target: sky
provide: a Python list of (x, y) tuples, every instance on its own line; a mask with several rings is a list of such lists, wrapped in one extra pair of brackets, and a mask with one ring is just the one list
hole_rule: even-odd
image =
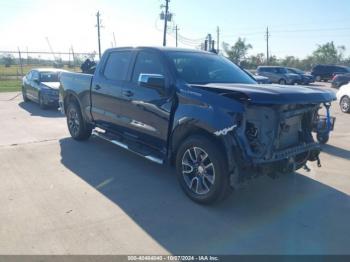
[[(264, 0), (170, 0), (170, 10), (174, 15), (169, 29), (168, 46), (175, 46), (174, 32), (172, 28), (177, 24), (179, 28), (179, 47), (195, 48), (208, 33), (212, 34), (215, 40), (217, 27), (220, 27), (220, 40), (232, 44), (240, 37), (245, 38), (253, 47), (248, 54), (266, 53), (265, 31), (268, 25), (270, 32), (270, 54), (279, 57), (290, 55), (302, 58), (312, 53), (318, 45), (334, 40), (336, 46), (344, 45), (347, 49), (346, 56), (350, 56), (350, 0)], [(75, 52), (90, 52), (98, 50), (97, 42), (96, 13), (100, 10), (103, 27), (101, 31), (102, 50), (112, 47), (115, 34), (116, 46), (162, 46), (163, 22), (159, 19), (160, 7), (166, 0), (62, 0), (58, 1), (48, 0), (0, 0), (0, 50), (9, 50), (50, 51), (45, 37), (48, 38), (55, 52), (68, 52), (72, 45)]]

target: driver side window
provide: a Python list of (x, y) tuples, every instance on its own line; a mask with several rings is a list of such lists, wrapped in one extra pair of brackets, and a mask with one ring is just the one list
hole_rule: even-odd
[(157, 54), (152, 52), (141, 51), (138, 55), (137, 58), (133, 71), (132, 82), (137, 83), (139, 79), (140, 74), (144, 73), (147, 74), (159, 74), (164, 76), (165, 73), (164, 68), (162, 62)]

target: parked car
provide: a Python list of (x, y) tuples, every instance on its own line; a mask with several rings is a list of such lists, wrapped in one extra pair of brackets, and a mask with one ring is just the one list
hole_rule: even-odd
[(64, 70), (49, 68), (44, 68), (42, 69), (34, 69), (30, 71), (27, 75), (23, 77), (22, 84), (22, 91), (23, 101), (27, 103), (28, 99), (38, 103), (42, 109), (44, 109), (49, 106), (58, 106), (59, 94), (59, 84), (60, 86), (59, 78), (59, 74), (66, 71)]
[(344, 85), (350, 82), (350, 73), (346, 73), (348, 74), (337, 74), (333, 77), (332, 82), (332, 87), (335, 88), (339, 88)]
[(287, 69), (285, 67), (275, 66), (259, 66), (257, 69), (257, 75), (268, 77), (272, 83), (277, 83), (283, 85), (287, 85), (287, 84), (291, 85), (300, 83), (301, 81), (301, 76), (297, 74), (293, 73), (289, 73)]
[(337, 93), (337, 99), (339, 102), (341, 111), (345, 113), (350, 113), (350, 83), (347, 84), (342, 86)]
[(334, 92), (308, 87), (293, 88), (277, 85), (259, 85), (241, 69), (224, 57), (211, 53), (187, 49), (140, 47), (107, 49), (98, 65), (94, 75), (71, 73), (61, 73), (60, 107), (67, 118), (68, 129), (74, 140), (87, 140), (92, 134), (159, 164), (167, 163), (176, 167), (178, 179), (183, 190), (193, 200), (206, 205), (222, 199), (239, 183), (259, 175), (266, 174), (274, 175), (292, 172), (302, 167), (309, 161), (319, 161), (320, 145), (313, 140), (312, 131), (323, 132), (315, 128), (318, 124), (318, 111), (321, 105), (330, 103), (336, 98)]
[(341, 74), (350, 73), (350, 68), (345, 66), (331, 65), (317, 65), (313, 67), (311, 73), (315, 79), (315, 80), (319, 82), (322, 81), (328, 81), (332, 79), (336, 74)]
[(288, 72), (293, 74), (297, 74), (300, 75), (301, 79), (302, 80), (298, 83), (300, 84), (307, 85), (314, 82), (314, 79), (312, 75), (310, 74), (308, 74), (301, 70), (296, 68), (287, 68)]
[(250, 76), (259, 84), (269, 84), (273, 83), (268, 79), (270, 78), (267, 77), (256, 75), (250, 72), (249, 70), (243, 69), (246, 73)]

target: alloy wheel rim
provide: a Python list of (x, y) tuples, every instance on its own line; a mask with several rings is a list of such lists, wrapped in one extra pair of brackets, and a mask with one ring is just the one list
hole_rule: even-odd
[(69, 128), (72, 134), (75, 136), (78, 134), (80, 126), (79, 118), (77, 113), (76, 110), (72, 109), (69, 112), (68, 122)]
[(341, 105), (342, 111), (348, 111), (350, 106), (349, 103), (349, 99), (343, 99)]
[(215, 181), (215, 169), (214, 165), (210, 159), (208, 154), (202, 148), (196, 147), (192, 147), (186, 150), (182, 158), (182, 174), (185, 182), (188, 188), (194, 193), (200, 195), (204, 195), (208, 193), (214, 185)]

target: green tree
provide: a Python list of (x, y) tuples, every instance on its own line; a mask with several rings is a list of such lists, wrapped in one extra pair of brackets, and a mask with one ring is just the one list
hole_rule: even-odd
[(234, 45), (232, 46), (231, 46), (227, 43), (224, 42), (223, 44), (223, 48), (225, 52), (230, 60), (237, 64), (240, 64), (240, 62), (246, 59), (246, 56), (249, 50), (252, 49), (252, 45), (247, 43), (246, 42), (244, 38), (238, 38), (238, 39)]
[(334, 64), (338, 63), (342, 60), (345, 49), (345, 46), (340, 46), (336, 47), (333, 41), (327, 43), (322, 45), (318, 45), (318, 48), (314, 51), (312, 56), (313, 56), (314, 63), (329, 64)]
[(4, 63), (5, 67), (9, 67), (15, 63), (15, 59), (13, 55), (7, 54), (9, 55), (3, 56), (2, 61), (3, 59)]

